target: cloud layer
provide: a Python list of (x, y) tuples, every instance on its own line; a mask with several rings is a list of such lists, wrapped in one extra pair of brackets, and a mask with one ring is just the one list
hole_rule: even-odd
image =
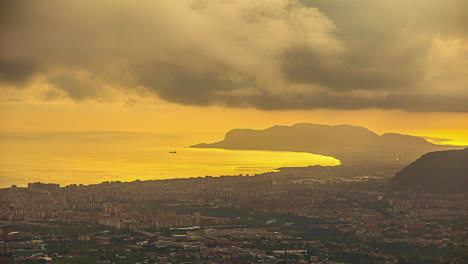
[(246, 0), (233, 1), (221, 0), (182, 0), (178, 1), (128, 0), (117, 1), (109, 0), (45, 0), (41, 1), (5, 0), (0, 3), (0, 91), (6, 99), (21, 100), (21, 94), (33, 90), (45, 100), (66, 97), (79, 101), (88, 100), (111, 100), (116, 92), (128, 96), (156, 96), (168, 101), (188, 105), (221, 105), (231, 107), (251, 107), (269, 110), (292, 109), (356, 109), (371, 108), (427, 111), (468, 112), (468, 21), (462, 10), (468, 10), (468, 3), (463, 0), (376, 1), (372, 0), (270, 0), (266, 1)]

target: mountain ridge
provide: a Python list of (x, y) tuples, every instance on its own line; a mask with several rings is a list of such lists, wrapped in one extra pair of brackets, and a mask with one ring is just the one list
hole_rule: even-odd
[(423, 154), (432, 151), (452, 149), (456, 149), (459, 147), (444, 145), (436, 145), (427, 141), (423, 138), (415, 136), (393, 133), (385, 133), (380, 135), (364, 127), (345, 124), (335, 125), (331, 125), (304, 123), (298, 123), (291, 126), (281, 126), (277, 125), (262, 130), (248, 129), (235, 129), (228, 131), (222, 141), (211, 143), (203, 143), (189, 146), (195, 148), (214, 148), (252, 150), (277, 150), (286, 151), (305, 152), (323, 155), (332, 156), (346, 162), (350, 162), (353, 160), (362, 160), (382, 158), (389, 161), (394, 160), (400, 162), (411, 162)]

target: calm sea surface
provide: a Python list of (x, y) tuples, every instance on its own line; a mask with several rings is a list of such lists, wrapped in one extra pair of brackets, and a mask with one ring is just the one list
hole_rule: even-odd
[(86, 184), (99, 183), (103, 181), (122, 181), (182, 178), (204, 176), (236, 175), (241, 174), (254, 174), (272, 171), (279, 167), (293, 167), (315, 165), (338, 165), (339, 161), (333, 158), (306, 153), (267, 151), (241, 151), (237, 150), (153, 147), (133, 141), (124, 145), (113, 142), (101, 143), (94, 143), (87, 140), (76, 140), (71, 143), (67, 140), (62, 141), (53, 139), (53, 141), (41, 140), (39, 145), (35, 139), (26, 140), (22, 139), (9, 140), (9, 145), (3, 141), (0, 162), (0, 187), (8, 187), (13, 184), (24, 186), (29, 182), (41, 181), (59, 183), (63, 185), (75, 183), (80, 184)]

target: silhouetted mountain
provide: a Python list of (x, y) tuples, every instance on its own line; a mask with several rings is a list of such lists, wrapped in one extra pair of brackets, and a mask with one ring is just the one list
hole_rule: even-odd
[(197, 148), (216, 148), (231, 149), (254, 150), (272, 150), (306, 152), (336, 157), (344, 162), (360, 162), (371, 159), (374, 160), (380, 159), (397, 163), (402, 163), (407, 164), (421, 155), (430, 151), (446, 149), (451, 149), (454, 147), (434, 145), (419, 137), (389, 133), (381, 136), (363, 127), (347, 125), (340, 125), (334, 126), (304, 123), (300, 123), (292, 126), (274, 126), (265, 130), (237, 129), (232, 130), (227, 133), (224, 140), (219, 142), (208, 144), (200, 144), (191, 146)]
[(393, 189), (400, 190), (415, 190), (433, 192), (468, 192), (468, 148), (461, 150), (453, 150), (433, 152), (427, 153), (395, 175), (392, 179), (390, 183)]

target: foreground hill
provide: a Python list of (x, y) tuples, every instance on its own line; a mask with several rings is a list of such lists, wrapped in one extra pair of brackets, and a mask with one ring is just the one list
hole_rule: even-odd
[(340, 125), (334, 126), (304, 123), (300, 123), (292, 126), (274, 126), (265, 130), (237, 129), (232, 130), (227, 133), (224, 140), (219, 142), (208, 144), (200, 144), (191, 146), (197, 148), (216, 148), (231, 149), (254, 150), (268, 150), (289, 151), (306, 152), (336, 157), (343, 162), (353, 163), (367, 161), (371, 160), (375, 161), (399, 163), (406, 165), (421, 155), (430, 151), (449, 149), (454, 147), (434, 145), (422, 138), (413, 136), (390, 133), (379, 135), (363, 127), (347, 125)]
[(416, 190), (434, 192), (468, 192), (468, 148), (462, 150), (454, 150), (433, 152), (427, 153), (395, 175), (391, 182), (391, 186), (397, 190)]

